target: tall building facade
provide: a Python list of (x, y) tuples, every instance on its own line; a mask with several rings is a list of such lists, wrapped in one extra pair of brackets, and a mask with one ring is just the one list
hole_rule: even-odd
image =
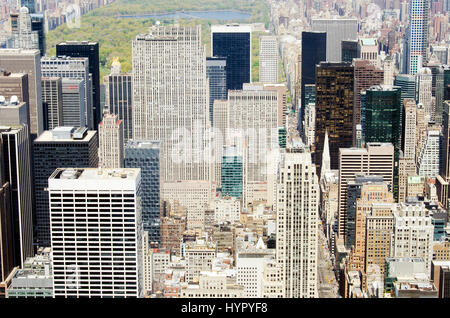
[(329, 138), (329, 145), (331, 164), (333, 170), (338, 168), (339, 148), (347, 148), (352, 146), (354, 87), (354, 69), (352, 65), (348, 63), (328, 63), (322, 62), (317, 66), (316, 73), (317, 77), (316, 86), (316, 116), (314, 161), (318, 169), (318, 174), (320, 175), (320, 165), (322, 161), (322, 155), (324, 144), (325, 133), (328, 132)]
[(316, 65), (323, 61), (326, 61), (327, 37), (327, 32), (302, 32), (301, 73), (301, 111), (299, 112), (300, 122), (304, 120), (304, 107), (308, 104), (306, 92), (306, 85), (316, 83)]
[(342, 40), (341, 43), (341, 61), (343, 62), (347, 62), (352, 63), (354, 59), (358, 58), (358, 41), (356, 40)]
[(51, 130), (58, 126), (63, 126), (62, 93), (62, 81), (60, 77), (42, 77), (42, 95), (44, 118), (44, 130)]
[[(87, 126), (92, 129), (93, 125), (93, 111), (92, 102), (93, 104), (92, 86), (93, 82), (89, 72), (89, 62), (88, 58), (74, 58), (63, 56), (57, 58), (51, 57), (43, 57), (41, 60), (41, 64), (42, 76), (47, 77), (60, 77), (62, 80), (62, 85), (66, 87), (64, 94), (69, 95), (73, 93), (77, 95), (82, 94), (83, 96), (83, 100), (79, 102), (74, 102), (72, 97), (66, 95), (69, 99), (66, 103), (62, 102), (63, 113), (65, 112), (70, 120), (69, 122), (65, 123), (63, 118), (63, 125)], [(70, 123), (75, 120), (74, 115), (84, 122), (82, 123)], [(75, 86), (79, 86), (82, 80), (83, 88), (78, 87), (76, 89)], [(78, 110), (74, 110), (74, 108), (78, 108)], [(83, 112), (81, 112), (81, 108), (83, 108)]]
[(227, 90), (238, 90), (242, 89), (244, 83), (251, 83), (251, 45), (252, 41), (251, 36), (251, 25), (237, 25), (232, 24), (228, 25), (211, 25), (212, 56), (227, 58)]
[(92, 94), (93, 98), (92, 109), (93, 114), (92, 119), (93, 124), (91, 129), (98, 130), (98, 124), (101, 120), (102, 112), (103, 108), (100, 104), (100, 85), (99, 52), (99, 46), (98, 42), (90, 42), (84, 41), (80, 42), (72, 41), (68, 42), (63, 42), (56, 45), (56, 52), (57, 56), (66, 56), (76, 58), (82, 57), (83, 58), (88, 58), (89, 62), (89, 73), (92, 74)]
[(99, 167), (106, 168), (121, 168), (124, 164), (123, 122), (119, 120), (117, 115), (105, 113), (102, 121), (99, 125), (99, 150), (98, 154), (99, 158)]
[(402, 87), (401, 88), (401, 96), (402, 104), (405, 98), (412, 99), (416, 100), (416, 85), (415, 76), (406, 74), (399, 74), (395, 77), (394, 82), (394, 86)]
[(394, 167), (394, 148), (392, 144), (386, 143), (367, 143), (366, 148), (341, 148), (339, 151), (339, 164), (338, 213), (338, 233), (340, 237), (345, 237), (346, 233), (347, 211), (347, 202), (348, 196), (347, 192), (349, 182), (354, 181), (357, 174), (363, 174), (373, 176), (383, 176), (383, 181), (392, 186), (394, 179), (393, 173)]
[(362, 117), (361, 110), (361, 93), (365, 91), (375, 85), (383, 84), (384, 74), (383, 70), (378, 68), (374, 65), (368, 60), (356, 59), (353, 64), (354, 66), (354, 100), (353, 123), (353, 145), (356, 145), (356, 132), (355, 127), (365, 121), (360, 117)]
[(204, 134), (209, 128), (209, 109), (204, 48), (201, 43), (201, 26), (193, 27), (165, 26), (153, 26), (148, 35), (138, 35), (132, 44), (133, 66), (133, 138), (140, 140), (161, 140), (161, 181), (190, 180), (210, 180), (209, 152), (205, 151), (206, 145)]
[(55, 169), (62, 167), (98, 167), (98, 136), (96, 131), (87, 131), (87, 128), (82, 127), (78, 128), (72, 127), (57, 127), (50, 131), (46, 131), (39, 136), (33, 143), (34, 166), (34, 178), (36, 215), (37, 239), (38, 245), (46, 247), (50, 246), (50, 222), (48, 194), (45, 190), (48, 186), (48, 179)]
[(357, 19), (343, 18), (323, 19), (313, 18), (311, 21), (312, 31), (319, 31), (327, 33), (326, 54), (326, 61), (331, 62), (342, 62), (341, 49), (341, 42), (344, 40), (357, 40), (358, 34), (358, 23)]
[(223, 196), (230, 196), (238, 199), (242, 199), (243, 189), (243, 159), (241, 154), (240, 156), (236, 146), (224, 146), (224, 149), (221, 166), (221, 190)]
[(278, 44), (276, 36), (262, 36), (260, 37), (259, 76), (259, 82), (266, 83), (278, 83)]
[(435, 108), (433, 104), (432, 91), (432, 86), (433, 78), (431, 70), (428, 68), (421, 68), (416, 75), (417, 98), (417, 102), (422, 104), (424, 108), (425, 112), (426, 120), (428, 122), (435, 120)]
[[(48, 183), (52, 250), (53, 258), (53, 281), (54, 297), (77, 298), (91, 297), (134, 298), (142, 297), (142, 230), (140, 200), (140, 169), (90, 169), (59, 168), (50, 176)], [(72, 237), (82, 239), (83, 244), (74, 242)], [(101, 230), (101, 244), (99, 244), (99, 234)], [(77, 218), (73, 218), (75, 212)]]
[(109, 111), (110, 114), (116, 114), (123, 123), (124, 137), (124, 145), (133, 137), (132, 103), (133, 94), (132, 87), (132, 74), (121, 73), (120, 62), (116, 59), (112, 64), (111, 73), (103, 78), (106, 91), (105, 94), (105, 106)]
[(215, 100), (226, 100), (228, 91), (227, 88), (227, 59), (219, 57), (206, 57), (206, 75), (209, 80), (209, 105), (210, 117), (211, 125), (214, 126), (213, 117), (213, 105)]
[(87, 127), (86, 112), (86, 98), (85, 83), (83, 79), (62, 78), (62, 121), (64, 126)]
[(405, 34), (404, 51), (404, 73), (414, 75), (418, 72), (426, 60), (426, 53), (428, 45), (429, 29), (428, 23), (430, 11), (430, 1), (424, 0), (411, 0), (409, 7), (409, 24)]
[(28, 109), (30, 116), (30, 125), (29, 130), (32, 140), (42, 133), (44, 126), (44, 119), (42, 107), (42, 98), (41, 75), (40, 54), (38, 50), (6, 49), (0, 49), (0, 68), (13, 73), (24, 73), (28, 74), (29, 100)]
[(319, 186), (315, 167), (312, 163), (310, 152), (288, 152), (283, 154), (280, 162), (277, 186), (277, 199), (276, 208), (277, 212), (276, 257), (281, 273), (281, 279), (283, 283), (283, 297), (290, 298), (311, 298), (318, 297), (318, 274), (317, 270), (318, 240), (318, 227)]
[(148, 232), (148, 239), (152, 242), (161, 242), (160, 237), (160, 153), (161, 143), (156, 141), (133, 140), (129, 140), (125, 148), (124, 166), (127, 168), (141, 168), (141, 186), (142, 190), (141, 199), (143, 229)]
[(416, 122), (416, 118), (417, 114), (416, 109), (416, 102), (412, 99), (404, 99), (403, 103), (402, 122), (402, 149), (404, 158), (412, 159), (416, 159), (416, 141), (417, 137)]

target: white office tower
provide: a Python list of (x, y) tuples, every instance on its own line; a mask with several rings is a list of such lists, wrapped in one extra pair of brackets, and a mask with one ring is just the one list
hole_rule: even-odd
[(304, 125), (305, 141), (306, 145), (311, 146), (314, 144), (315, 136), (315, 122), (316, 116), (315, 103), (308, 103), (305, 108), (305, 121)]
[(276, 36), (260, 36), (260, 50), (259, 73), (259, 81), (263, 83), (278, 83), (278, 47), (277, 40)]
[(124, 141), (123, 124), (122, 120), (119, 120), (117, 115), (106, 113), (103, 114), (103, 119), (99, 126), (99, 167), (106, 168), (121, 168), (124, 164)]
[(395, 67), (395, 61), (393, 57), (389, 56), (386, 56), (382, 62), (382, 66), (384, 73), (384, 85), (388, 85), (392, 86), (394, 85)]
[(428, 68), (421, 68), (417, 74), (416, 79), (417, 83), (416, 84), (418, 95), (418, 103), (422, 103), (425, 111), (425, 117), (426, 123), (431, 122), (429, 121), (434, 121), (435, 117), (435, 113), (433, 105), (432, 90), (432, 71)]
[(403, 50), (404, 66), (403, 73), (415, 75), (426, 61), (426, 56), (428, 44), (428, 38), (429, 28), (428, 24), (430, 11), (430, 0), (411, 0), (409, 4), (410, 9), (409, 16), (409, 24), (406, 30)]
[(425, 207), (423, 202), (409, 202), (407, 203), (401, 203), (397, 205), (397, 208), (394, 212), (394, 234), (393, 247), (391, 253), (391, 257), (419, 257), (424, 259), (428, 272), (430, 269), (430, 265), (433, 255), (433, 247), (432, 249), (434, 228), (432, 222), (432, 218)]
[(278, 95), (276, 91), (265, 89), (263, 85), (251, 84), (244, 84), (243, 90), (229, 91), (228, 96), (229, 105), (228, 112), (228, 127), (226, 140), (230, 140), (230, 144), (238, 145), (238, 149), (243, 149), (244, 188), (249, 184), (256, 182), (263, 182), (267, 181), (267, 172), (269, 155), (271, 150), (278, 149)]
[(206, 60), (205, 49), (201, 42), (201, 26), (183, 27), (175, 25), (173, 26), (155, 26), (151, 27), (148, 34), (138, 35), (132, 43), (133, 75), (133, 138), (145, 140), (161, 140), (160, 160), (161, 164), (161, 181), (194, 180), (211, 180), (209, 165), (210, 153), (207, 149), (209, 126), (209, 103), (208, 88), (206, 76)]
[(425, 141), (420, 151), (417, 164), (418, 174), (421, 176), (435, 177), (439, 174), (440, 160), (439, 152), (440, 146), (440, 130), (428, 130)]
[(403, 152), (404, 158), (411, 159), (415, 160), (416, 156), (416, 143), (417, 137), (416, 139), (417, 134), (416, 125), (416, 104), (414, 99), (404, 99), (403, 104), (404, 127), (403, 146)]
[(378, 51), (379, 45), (378, 40), (375, 38), (360, 38), (358, 41), (358, 47), (357, 45), (358, 55), (359, 57), (364, 60), (368, 60), (371, 64), (378, 68), (380, 67), (379, 55)]
[(319, 188), (316, 169), (311, 160), (311, 153), (299, 148), (298, 152), (287, 152), (281, 155), (278, 178), (276, 211), (277, 211), (276, 257), (281, 273), (281, 279), (284, 285), (283, 290), (283, 297), (290, 298), (318, 297), (317, 280), (318, 226)]
[(129, 297), (133, 298), (142, 297), (142, 232), (141, 209), (141, 178), (140, 169), (98, 169), (94, 168), (78, 169), (65, 168), (56, 170), (49, 178), (50, 221), (54, 276), (53, 285), (55, 297)]

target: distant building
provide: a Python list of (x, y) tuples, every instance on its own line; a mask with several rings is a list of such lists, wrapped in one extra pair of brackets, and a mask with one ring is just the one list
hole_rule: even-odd
[(209, 80), (209, 103), (210, 117), (211, 125), (214, 126), (213, 115), (213, 105), (215, 100), (226, 100), (228, 91), (227, 88), (227, 59), (220, 57), (206, 57), (206, 75)]
[(259, 72), (259, 82), (266, 83), (278, 83), (278, 44), (276, 36), (260, 36), (260, 49)]
[(99, 167), (106, 168), (120, 168), (124, 166), (123, 122), (119, 120), (117, 115), (111, 114), (104, 114), (102, 122), (99, 125)]

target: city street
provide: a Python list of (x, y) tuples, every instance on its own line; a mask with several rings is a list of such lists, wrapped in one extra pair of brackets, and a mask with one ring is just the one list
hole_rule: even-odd
[(319, 228), (318, 253), (318, 290), (320, 298), (338, 298), (338, 285), (332, 267), (331, 259), (330, 254), (324, 233), (320, 224)]

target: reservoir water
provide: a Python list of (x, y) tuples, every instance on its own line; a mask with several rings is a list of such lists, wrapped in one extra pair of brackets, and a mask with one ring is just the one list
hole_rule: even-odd
[(223, 20), (249, 20), (252, 15), (246, 12), (227, 10), (222, 11), (182, 11), (162, 13), (142, 14), (124, 15), (116, 16), (119, 18), (139, 18), (162, 19), (200, 19)]

